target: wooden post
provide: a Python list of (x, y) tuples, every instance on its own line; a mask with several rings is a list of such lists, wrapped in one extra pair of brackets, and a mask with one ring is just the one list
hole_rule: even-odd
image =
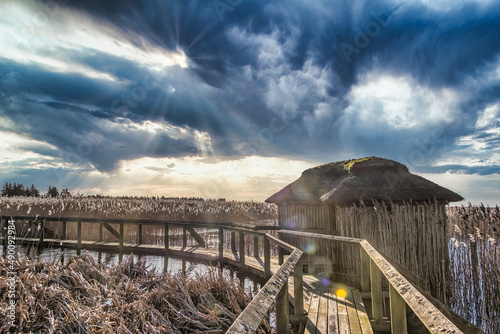
[(375, 321), (382, 321), (383, 315), (383, 307), (381, 289), (381, 272), (373, 260), (370, 260), (370, 270), (371, 290), (372, 312), (372, 316)]
[(255, 258), (259, 257), (259, 236), (254, 236), (253, 239), (253, 246), (254, 252), (253, 250), (253, 255)]
[(231, 232), (231, 251), (235, 252), (236, 250), (236, 234), (235, 232)]
[(64, 221), (62, 223), (62, 237), (61, 235), (62, 240), (66, 240), (67, 236), (67, 223), (68, 222)]
[(3, 242), (3, 254), (5, 258), (7, 255), (8, 237), (9, 218), (7, 217), (6, 216), (4, 220), (3, 218), (0, 222), (1, 223), (3, 222), (2, 230)]
[(271, 259), (270, 252), (271, 248), (270, 247), (270, 243), (269, 239), (264, 236), (264, 240), (263, 238), (264, 244), (264, 275), (265, 279), (269, 279), (267, 278), (271, 277)]
[(119, 240), (119, 252), (121, 253), (123, 249), (124, 239), (124, 223), (122, 222), (120, 223)]
[(77, 255), (80, 255), (82, 244), (82, 225), (81, 221), (78, 221), (77, 226)]
[(183, 236), (182, 243), (182, 247), (187, 247), (187, 231), (186, 227), (183, 227), (183, 233), (182, 238)]
[(279, 245), (278, 248), (278, 262), (280, 266), (284, 263), (284, 249), (282, 249)]
[(142, 224), (138, 224), (138, 243), (140, 246), (143, 242), (143, 226)]
[(169, 226), (166, 222), (164, 225), (164, 240), (165, 254), (167, 254), (169, 250)]
[(99, 223), (99, 242), (103, 242), (103, 223), (101, 223), (103, 222)]
[(370, 291), (370, 260), (369, 256), (364, 249), (360, 246), (360, 256), (361, 262), (360, 266), (361, 272), (361, 291), (366, 292)]
[(394, 287), (390, 283), (389, 287), (390, 307), (390, 313), (391, 333), (403, 334), (407, 334), (406, 304), (403, 298), (399, 294)]
[(309, 254), (308, 257), (308, 274), (313, 275), (315, 274), (314, 268), (315, 270), (315, 264), (314, 259), (315, 259), (313, 254)]
[(224, 255), (224, 230), (221, 228), (220, 227), (218, 232), (219, 238), (219, 242), (218, 247), (219, 259), (222, 260)]
[(276, 298), (276, 329), (278, 334), (286, 334), (290, 333), (289, 322), (289, 317), (288, 294), (288, 282), (286, 281), (282, 288), (279, 292)]
[(295, 316), (303, 318), (305, 314), (304, 311), (303, 283), (303, 261), (301, 256), (296, 265), (294, 269), (294, 312)]
[(45, 226), (45, 220), (42, 220), (39, 224), (39, 229), (40, 227), (39, 234), (39, 240), (37, 250), (38, 253), (40, 253), (43, 247), (44, 238)]
[(245, 241), (244, 234), (243, 232), (239, 232), (239, 258), (240, 268), (243, 268), (245, 265)]

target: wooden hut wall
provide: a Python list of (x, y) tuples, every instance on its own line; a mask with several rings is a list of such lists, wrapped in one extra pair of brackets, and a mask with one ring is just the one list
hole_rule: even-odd
[[(334, 205), (316, 204), (281, 204), (278, 208), (279, 216), (278, 225), (296, 230), (303, 230), (333, 234), (337, 234), (336, 227), (336, 209)], [(325, 241), (320, 241), (293, 236), (286, 236), (282, 235), (282, 240), (295, 246), (302, 250), (308, 255), (315, 255), (316, 272), (330, 272), (332, 269), (332, 254), (339, 252), (334, 250), (334, 247), (331, 242)]]
[(431, 292), (432, 295), (442, 301), (446, 301), (447, 291), (446, 282), (449, 275), (448, 269), (449, 259), (447, 241), (446, 206), (436, 203), (413, 205), (407, 204), (403, 205), (393, 204), (387, 205), (379, 203), (372, 207), (361, 206), (357, 207), (337, 208), (337, 227), (339, 235), (363, 238), (368, 240), (381, 252), (392, 258), (423, 279), (421, 286)]
[(302, 204), (287, 204), (285, 203), (278, 206), (279, 214), (279, 225), (297, 230), (312, 230), (335, 231), (336, 227), (335, 220), (336, 215), (335, 212), (335, 208), (333, 205), (315, 204), (310, 205)]

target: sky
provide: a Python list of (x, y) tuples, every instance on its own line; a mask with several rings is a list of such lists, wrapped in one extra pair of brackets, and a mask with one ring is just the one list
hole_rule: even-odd
[(463, 195), (464, 203), (500, 205), (500, 0), (405, 0), (336, 1), (328, 0), (109, 0), (105, 1), (63, 0), (0, 0), (0, 181), (33, 184), (44, 191), (50, 184), (84, 194), (182, 196), (261, 201), (299, 177), (303, 170), (324, 163), (368, 156), (376, 156), (400, 161), (413, 172)]

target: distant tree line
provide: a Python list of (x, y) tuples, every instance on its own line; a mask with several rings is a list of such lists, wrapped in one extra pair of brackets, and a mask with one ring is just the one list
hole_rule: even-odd
[(60, 193), (56, 186), (49, 186), (46, 193), (43, 193), (33, 185), (26, 187), (22, 184), (18, 183), (12, 183), (6, 182), (2, 188), (1, 196), (10, 197), (16, 196), (37, 197), (56, 197), (60, 196), (65, 197), (70, 197), (72, 196), (68, 189), (63, 189)]

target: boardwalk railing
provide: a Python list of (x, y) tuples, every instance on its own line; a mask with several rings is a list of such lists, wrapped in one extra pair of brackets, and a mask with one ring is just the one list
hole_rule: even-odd
[(406, 305), (408, 305), (431, 333), (463, 333), (460, 329), (445, 316), (421, 293), (393, 266), (370, 244), (366, 240), (360, 239), (294, 231), (280, 231), (277, 233), (299, 236), (309, 238), (327, 240), (332, 242), (354, 244), (359, 245), (361, 262), (361, 291), (371, 292), (372, 314), (372, 318), (376, 321), (381, 321), (383, 316), (383, 303), (382, 294), (381, 275), (385, 276), (389, 283), (390, 312), (391, 332), (401, 334), (407, 333)]
[[(2, 232), (5, 255), (7, 250), (7, 228), (11, 219), (23, 219), (36, 222), (38, 226), (38, 238), (29, 238), (41, 244), (48, 243), (56, 243), (67, 237), (67, 223), (77, 223), (77, 241), (73, 245), (77, 250), (91, 245), (82, 242), (82, 222), (99, 224), (99, 239), (97, 243), (102, 244), (103, 229), (108, 230), (118, 241), (117, 247), (119, 251), (127, 250), (124, 240), (124, 225), (129, 224), (137, 225), (137, 243), (142, 245), (142, 225), (163, 225), (164, 235), (164, 244), (156, 247), (164, 250), (165, 254), (170, 254), (173, 250), (170, 245), (169, 232), (171, 227), (182, 228), (182, 246), (187, 247), (187, 234), (190, 234), (200, 247), (206, 247), (206, 242), (201, 235), (196, 232), (195, 228), (213, 229), (218, 231), (218, 248), (216, 254), (207, 255), (208, 259), (223, 260), (229, 255), (224, 246), (225, 235), (229, 235), (231, 252), (237, 265), (243, 268), (247, 265), (245, 260), (246, 236), (252, 237), (255, 259), (259, 256), (259, 240), (263, 241), (264, 259), (261, 271), (268, 280), (259, 292), (231, 326), (227, 333), (255, 333), (274, 303), (276, 304), (276, 329), (278, 333), (289, 333), (289, 306), (288, 279), (293, 273), (294, 301), (295, 318), (304, 319), (302, 251), (268, 234), (258, 231), (276, 228), (232, 223), (210, 223), (167, 221), (163, 222), (131, 219), (106, 219), (35, 217), (2, 217)], [(312, 239), (328, 240), (334, 243), (347, 243), (359, 246), (361, 263), (361, 291), (371, 292), (372, 319), (376, 321), (382, 320), (383, 307), (381, 278), (383, 274), (389, 283), (391, 333), (407, 333), (406, 312), (406, 304), (410, 307), (431, 333), (463, 333), (447, 318), (393, 266), (365, 240), (321, 234), (285, 230), (281, 230), (277, 234), (287, 234)], [(271, 244), (290, 253), (288, 257), (279, 256), (280, 268), (273, 274), (271, 268)], [(46, 231), (55, 234), (44, 226), (47, 221), (59, 221), (63, 228), (60, 240), (45, 238)], [(110, 224), (119, 224), (119, 231), (115, 230)], [(238, 238), (238, 253), (236, 253), (236, 234)]]

